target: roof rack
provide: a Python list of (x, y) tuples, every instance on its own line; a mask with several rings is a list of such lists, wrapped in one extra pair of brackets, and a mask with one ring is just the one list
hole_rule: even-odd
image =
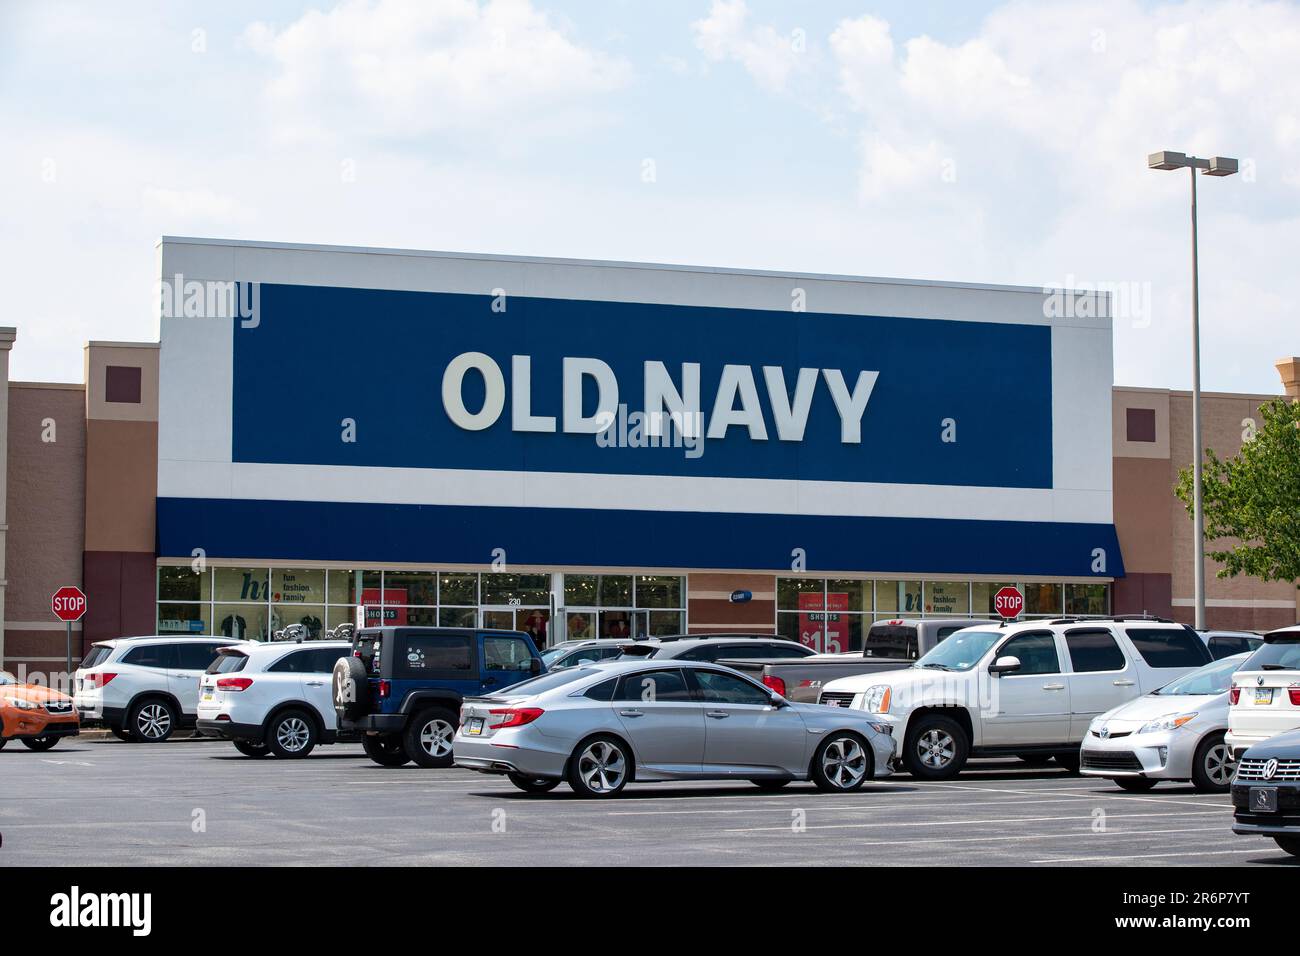
[(791, 640), (778, 634), (768, 633), (754, 633), (748, 632), (736, 633), (714, 632), (668, 635), (653, 637), (652, 639), (658, 642), (669, 642), (687, 640), (714, 639), (722, 639)]

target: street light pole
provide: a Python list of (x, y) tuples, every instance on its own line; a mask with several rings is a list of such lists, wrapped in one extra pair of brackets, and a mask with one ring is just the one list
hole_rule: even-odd
[(1199, 280), (1196, 167), (1188, 166), (1191, 188), (1192, 284), (1192, 353), (1193, 357), (1192, 410), (1194, 449), (1194, 509), (1193, 516), (1196, 556), (1194, 568), (1195, 629), (1206, 628), (1203, 496), (1203, 443), (1201, 413), (1201, 375), (1199, 313)]
[(1195, 627), (1202, 630), (1206, 627), (1205, 570), (1203, 500), (1203, 456), (1201, 406), (1198, 239), (1196, 174), (1198, 169), (1211, 176), (1227, 176), (1238, 172), (1238, 160), (1225, 157), (1204, 159), (1170, 151), (1149, 154), (1148, 168), (1163, 170), (1187, 168), (1191, 179), (1192, 299), (1192, 413), (1194, 456), (1193, 468), (1194, 484), (1193, 516), (1195, 553), (1194, 576)]

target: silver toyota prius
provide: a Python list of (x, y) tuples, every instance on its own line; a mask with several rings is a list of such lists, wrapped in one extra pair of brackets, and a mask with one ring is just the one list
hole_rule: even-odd
[(778, 789), (793, 780), (812, 780), (821, 790), (842, 793), (858, 790), (868, 778), (888, 775), (895, 748), (891, 718), (843, 708), (813, 704), (795, 704), (732, 669), (700, 662), (624, 659), (583, 665), (549, 673), (513, 686), (494, 696), (465, 699), (453, 747), (456, 766), (492, 774), (505, 774), (522, 791), (547, 792), (565, 780), (580, 797), (611, 797), (632, 781), (750, 779), (764, 789)]

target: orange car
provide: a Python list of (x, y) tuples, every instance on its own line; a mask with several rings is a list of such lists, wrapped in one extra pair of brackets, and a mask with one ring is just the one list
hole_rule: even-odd
[(12, 739), (17, 739), (30, 749), (42, 752), (53, 747), (61, 737), (77, 735), (79, 731), (79, 717), (70, 697), (48, 687), (23, 683), (8, 672), (0, 671), (0, 750)]

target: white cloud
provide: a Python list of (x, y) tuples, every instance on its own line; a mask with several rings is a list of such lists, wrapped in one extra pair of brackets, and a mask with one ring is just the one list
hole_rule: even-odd
[(799, 68), (800, 58), (804, 55), (802, 34), (781, 35), (772, 27), (767, 25), (752, 27), (748, 25), (748, 10), (743, 0), (714, 0), (708, 17), (693, 22), (691, 26), (697, 47), (713, 62), (738, 61), (760, 86), (771, 91), (784, 91), (792, 74)]
[(528, 0), (444, 0), (434, 4), (419, 0), (346, 0), (327, 12), (311, 10), (282, 30), (258, 21), (245, 30), (244, 40), (252, 50), (273, 62), (278, 72), (267, 91), (276, 133), (283, 140), (330, 140), (343, 134), (410, 139), (433, 132), (458, 131), (489, 139), (498, 134), (557, 132), (585, 120), (585, 108), (595, 99), (626, 84), (631, 72), (626, 62), (572, 41)]

